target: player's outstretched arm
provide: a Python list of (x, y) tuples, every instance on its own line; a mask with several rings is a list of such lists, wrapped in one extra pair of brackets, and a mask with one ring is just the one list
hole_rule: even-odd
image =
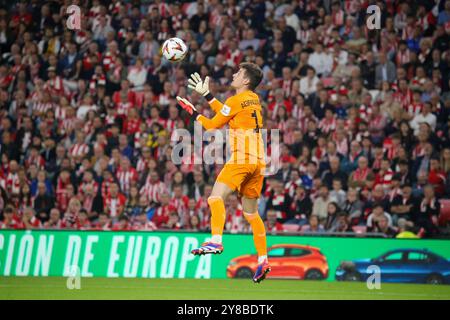
[(223, 127), (232, 117), (224, 115), (222, 112), (218, 112), (212, 119), (210, 119), (200, 114), (192, 103), (190, 103), (187, 99), (177, 96), (177, 99), (180, 106), (191, 115), (198, 121), (199, 121), (206, 130), (215, 129)]
[(188, 87), (201, 95), (203, 95), (210, 105), (213, 110), (217, 113), (218, 111), (222, 109), (223, 105), (220, 101), (219, 101), (210, 93), (209, 88), (209, 78), (210, 77), (206, 76), (204, 81), (203, 82), (200, 76), (196, 71), (195, 73), (191, 74), (189, 79), (188, 80)]

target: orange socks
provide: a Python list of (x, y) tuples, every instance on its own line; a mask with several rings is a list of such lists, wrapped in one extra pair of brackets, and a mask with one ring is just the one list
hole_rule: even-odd
[[(216, 243), (222, 243), (222, 236), (225, 223), (226, 215), (225, 207), (223, 199), (220, 197), (216, 197), (212, 196), (208, 198), (208, 203), (210, 207), (211, 211), (211, 233), (212, 235), (211, 242)], [(251, 226), (253, 233), (254, 244), (258, 254), (258, 263), (261, 263), (268, 258), (267, 257), (266, 233), (264, 224), (258, 212), (250, 214), (248, 213), (244, 213), (244, 216)]]
[(264, 224), (258, 212), (251, 214), (247, 213), (243, 213), (246, 219), (252, 227), (254, 243), (258, 254), (259, 260), (263, 260), (267, 258), (266, 234)]
[(211, 213), (211, 231), (212, 237), (211, 241), (214, 243), (222, 243), (222, 235), (225, 223), (226, 214), (224, 202), (221, 197), (216, 197), (212, 196), (208, 198), (208, 203), (210, 207)]

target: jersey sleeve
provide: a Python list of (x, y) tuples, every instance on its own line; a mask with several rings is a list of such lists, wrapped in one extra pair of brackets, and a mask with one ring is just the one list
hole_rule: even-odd
[(231, 97), (226, 100), (224, 104), (217, 100), (214, 101), (215, 106), (211, 106), (217, 114), (211, 119), (210, 119), (202, 115), (197, 116), (197, 121), (199, 121), (206, 130), (221, 128), (230, 121), (239, 110), (240, 106), (236, 98), (235, 97)]

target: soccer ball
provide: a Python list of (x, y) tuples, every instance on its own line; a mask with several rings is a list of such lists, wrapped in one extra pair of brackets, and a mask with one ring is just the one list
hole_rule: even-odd
[(162, 48), (162, 53), (164, 57), (168, 60), (172, 62), (177, 62), (182, 60), (185, 58), (188, 49), (184, 41), (179, 38), (174, 37), (167, 40), (163, 43)]

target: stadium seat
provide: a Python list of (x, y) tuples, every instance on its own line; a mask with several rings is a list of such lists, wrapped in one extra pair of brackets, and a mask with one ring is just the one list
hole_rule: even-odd
[(440, 201), (441, 209), (440, 207), (439, 224), (441, 226), (446, 226), (446, 225), (450, 220), (450, 199), (441, 199)]
[(367, 227), (365, 226), (353, 226), (352, 228), (353, 232), (357, 233), (358, 234), (362, 234), (366, 233), (367, 229)]
[(284, 224), (283, 227), (285, 232), (298, 232), (299, 230), (299, 226), (296, 224)]

